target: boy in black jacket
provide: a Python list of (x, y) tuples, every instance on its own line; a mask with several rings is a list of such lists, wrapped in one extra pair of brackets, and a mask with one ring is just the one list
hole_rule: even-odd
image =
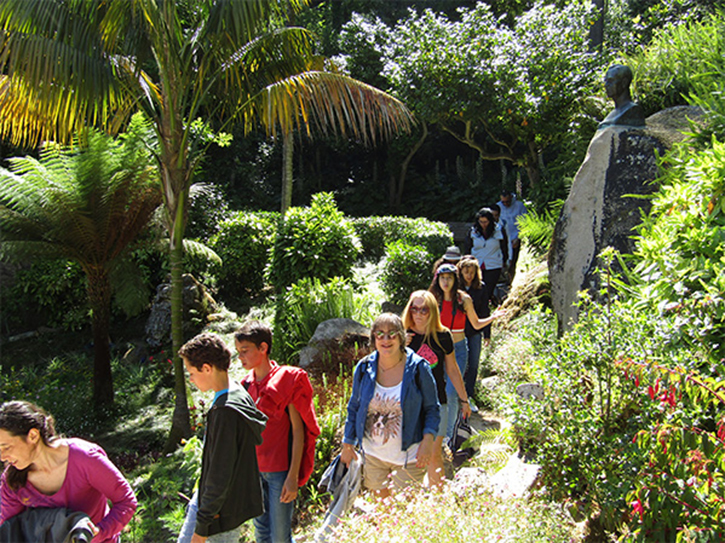
[(228, 374), (232, 353), (218, 335), (205, 333), (195, 337), (184, 345), (179, 351), (189, 375), (189, 379), (202, 393), (213, 389), (216, 395), (208, 413), (202, 458), (202, 469), (198, 488), (189, 504), (185, 521), (178, 539), (178, 543), (203, 543), (208, 539), (209, 543), (237, 543), (239, 536), (239, 526), (247, 520), (258, 516), (263, 512), (261, 487), (255, 446), (261, 443), (261, 434), (265, 427), (266, 417), (255, 405), (247, 391), (230, 381)]

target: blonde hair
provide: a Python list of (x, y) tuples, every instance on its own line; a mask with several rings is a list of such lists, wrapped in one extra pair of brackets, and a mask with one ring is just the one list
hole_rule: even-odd
[(406, 329), (413, 328), (414, 322), (410, 309), (414, 299), (422, 298), (429, 311), (428, 319), (424, 335), (424, 341), (428, 343), (431, 336), (437, 345), (441, 346), (438, 337), (438, 333), (449, 330), (442, 323), (440, 319), (440, 314), (437, 300), (433, 294), (426, 290), (419, 290), (413, 292), (410, 296), (409, 300), (403, 312), (402, 320)]

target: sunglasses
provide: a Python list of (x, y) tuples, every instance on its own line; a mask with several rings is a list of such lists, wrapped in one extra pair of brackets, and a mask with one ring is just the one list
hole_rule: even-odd
[(395, 331), (390, 332), (386, 332), (381, 330), (374, 331), (374, 335), (376, 339), (385, 340), (391, 340), (396, 338), (399, 336), (399, 332)]
[(430, 311), (428, 307), (426, 306), (419, 306), (411, 305), (410, 307), (410, 311), (413, 315), (417, 313), (423, 315), (428, 315)]

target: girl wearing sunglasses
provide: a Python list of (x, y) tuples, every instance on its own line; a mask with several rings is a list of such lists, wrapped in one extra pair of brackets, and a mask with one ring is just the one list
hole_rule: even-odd
[[(435, 379), (438, 398), (441, 405), (441, 423), (437, 433), (428, 470), (429, 481), (432, 486), (441, 484), (444, 473), (442, 453), (443, 439), (446, 433), (447, 412), (451, 407), (446, 390), (446, 373), (452, 381), (458, 393), (466, 402), (464, 406), (464, 415), (470, 415), (470, 410), (461, 373), (456, 363), (452, 334), (441, 322), (437, 301), (429, 291), (420, 290), (412, 293), (403, 313), (403, 322), (407, 330), (407, 339), (409, 347), (429, 362)], [(452, 396), (453, 402), (457, 396)]]
[[(466, 321), (475, 329), (481, 329), (488, 325), (496, 318), (504, 314), (503, 310), (498, 310), (491, 316), (481, 319), (476, 312), (471, 296), (462, 289), (457, 268), (451, 264), (441, 264), (437, 270), (428, 291), (435, 297), (437, 307), (440, 309), (441, 324), (451, 331), (454, 348), (454, 357), (460, 374), (464, 376), (468, 363), (468, 346), (465, 333)], [(468, 395), (455, 381), (454, 375), (449, 370), (445, 393), (454, 400), (457, 396), (463, 404), (462, 411), (465, 418), (469, 417), (471, 410)], [(458, 402), (449, 402), (449, 406), (446, 414), (448, 419), (442, 418), (446, 436), (451, 440), (458, 413)]]
[(371, 329), (371, 343), (375, 351), (358, 362), (354, 370), (352, 394), (348, 404), (341, 456), (341, 461), (347, 465), (357, 456), (355, 446), (361, 447), (364, 455), (363, 474), (363, 485), (383, 497), (390, 495), (391, 490), (422, 482), (431, 458), (435, 437), (440, 424), (439, 405), (435, 382), (428, 362), (405, 347), (405, 330), (400, 316), (386, 312), (376, 319)]

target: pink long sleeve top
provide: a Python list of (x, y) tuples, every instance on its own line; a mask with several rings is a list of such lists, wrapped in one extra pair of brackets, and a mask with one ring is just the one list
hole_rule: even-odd
[(52, 495), (46, 495), (40, 492), (29, 482), (23, 487), (16, 491), (11, 490), (6, 483), (6, 473), (0, 479), (0, 523), (28, 509), (37, 507), (56, 508), (66, 507), (71, 510), (85, 512), (100, 531), (93, 539), (93, 543), (116, 543), (118, 535), (130, 520), (137, 507), (137, 501), (133, 491), (128, 483), (100, 446), (80, 439), (65, 439), (69, 447), (69, 453), (66, 477), (60, 489)]

